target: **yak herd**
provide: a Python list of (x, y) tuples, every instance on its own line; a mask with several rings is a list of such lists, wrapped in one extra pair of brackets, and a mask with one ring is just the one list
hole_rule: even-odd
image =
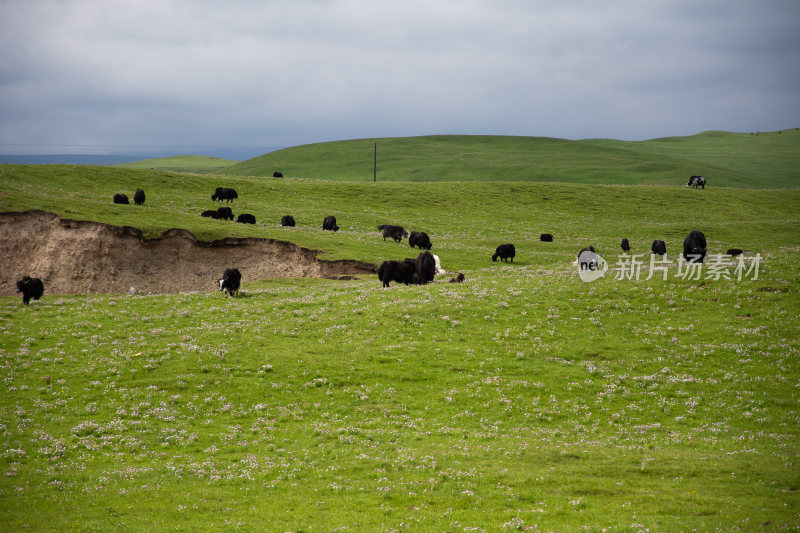
[[(438, 256), (430, 253), (432, 244), (428, 233), (417, 231), (408, 232), (400, 225), (383, 224), (377, 227), (384, 240), (388, 237), (398, 243), (407, 237), (410, 247), (425, 250), (415, 258), (406, 258), (402, 261), (390, 260), (383, 262), (378, 269), (378, 277), (383, 287), (388, 287), (391, 281), (407, 285), (431, 283), (436, 275), (442, 273)], [(685, 239), (683, 245), (683, 256), (686, 261), (702, 263), (706, 255), (707, 243), (705, 235), (701, 231), (692, 230)], [(31, 300), (38, 301), (44, 292), (42, 279), (26, 276), (16, 283), (18, 292), (22, 293), (24, 306)], [(223, 277), (217, 280), (219, 290), (230, 296), (235, 296), (240, 288), (242, 275), (237, 268), (225, 269)], [(516, 255), (516, 247), (511, 243), (499, 245), (492, 256), (492, 261), (513, 262)], [(239, 196), (234, 188), (217, 187), (211, 197), (212, 201), (232, 203)], [(225, 206), (216, 209), (202, 211), (201, 217), (223, 220), (235, 220), (231, 207)], [(334, 216), (325, 216), (321, 230), (335, 232), (340, 229)], [(686, 187), (705, 188), (706, 180), (703, 176), (694, 175), (689, 178)], [(662, 240), (654, 240), (651, 246), (651, 254), (666, 255), (666, 243)], [(255, 216), (248, 213), (238, 214), (237, 223), (256, 224)], [(138, 187), (133, 196), (134, 203), (140, 206), (145, 203), (145, 192)], [(130, 204), (127, 194), (118, 193), (113, 196), (114, 204)], [(294, 227), (296, 223), (292, 215), (286, 215), (281, 218), (280, 225), (286, 227)], [(630, 241), (623, 237), (620, 246), (624, 253), (631, 251)], [(540, 235), (541, 242), (553, 242), (554, 236), (548, 232)], [(727, 255), (736, 256), (744, 253), (740, 248), (727, 249)], [(464, 282), (464, 273), (459, 273), (450, 283)], [(594, 247), (590, 246), (582, 249), (579, 254), (585, 251), (594, 252)], [(273, 177), (283, 177), (280, 172), (275, 172)]]

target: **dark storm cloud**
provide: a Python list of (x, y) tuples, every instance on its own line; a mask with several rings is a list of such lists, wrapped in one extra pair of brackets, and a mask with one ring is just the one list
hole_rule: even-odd
[(0, 144), (283, 146), (332, 139), (441, 133), (532, 135), (637, 139), (694, 133), (709, 129), (744, 131), (795, 127), (800, 121), (800, 3), (792, 1), (695, 2), (683, 1), (625, 2), (434, 1), (387, 2), (347, 1), (200, 2), (194, 1), (0, 1)]

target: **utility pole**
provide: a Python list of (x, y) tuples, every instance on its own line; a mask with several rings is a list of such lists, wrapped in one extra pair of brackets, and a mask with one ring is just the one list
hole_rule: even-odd
[(373, 182), (376, 182), (377, 166), (377, 143), (374, 143), (374, 151), (373, 172)]

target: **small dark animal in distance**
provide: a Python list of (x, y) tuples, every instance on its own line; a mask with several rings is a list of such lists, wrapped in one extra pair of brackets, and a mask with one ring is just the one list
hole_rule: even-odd
[(432, 244), (428, 235), (424, 232), (412, 231), (409, 236), (408, 240), (410, 247), (419, 247), (420, 249), (429, 250), (432, 248)]
[(201, 213), (201, 217), (205, 217), (209, 218), (218, 219), (219, 217), (217, 210), (206, 210)]
[(501, 261), (512, 262), (515, 256), (515, 246), (512, 244), (503, 244), (497, 247), (495, 254), (492, 255), (492, 261), (495, 262), (499, 256)]
[(337, 224), (336, 218), (333, 216), (326, 216), (323, 222), (323, 226), (322, 227), (323, 231), (331, 231), (335, 232), (338, 231), (339, 227)]
[(704, 190), (706, 182), (705, 177), (701, 176), (694, 175), (690, 177), (686, 187), (692, 186), (694, 188), (700, 187)]
[(295, 227), (295, 221), (292, 215), (284, 215), (281, 220), (281, 226), (288, 227)]
[(666, 245), (665, 241), (661, 240), (654, 240), (651, 246), (651, 250), (652, 254), (658, 255), (662, 255), (666, 254)]
[(254, 215), (245, 213), (243, 214), (238, 215), (236, 222), (239, 223), (256, 224), (256, 219)]
[(227, 297), (229, 295), (233, 297), (237, 295), (241, 284), (241, 272), (236, 268), (229, 268), (224, 271), (223, 277), (217, 280), (219, 286), (219, 290), (224, 292)]
[(630, 244), (628, 239), (627, 238), (623, 238), (621, 242), (621, 249), (625, 252), (626, 252), (630, 251)]
[(545, 233), (540, 235), (540, 241), (545, 242), (553, 242), (553, 235), (548, 233)]
[(401, 226), (395, 225), (385, 225), (387, 224), (377, 226), (378, 230), (382, 232), (382, 235), (384, 242), (388, 236), (396, 242), (401, 242), (403, 238), (409, 235), (407, 231)]
[(221, 207), (217, 209), (218, 219), (227, 220), (234, 220), (234, 215), (230, 207)]
[(135, 205), (143, 205), (145, 201), (145, 194), (143, 190), (139, 188), (137, 188), (135, 193), (133, 197)]
[(118, 193), (114, 195), (113, 199), (113, 203), (116, 204), (129, 204), (129, 200), (127, 196), (128, 195)]
[(450, 279), (448, 283), (461, 283), (464, 281), (465, 277), (463, 273), (459, 273), (456, 277)]
[(235, 189), (231, 188), (217, 187), (214, 193), (211, 197), (212, 201), (226, 201), (231, 202), (239, 197)]
[(273, 173), (273, 177), (276, 178), (282, 178), (284, 177), (281, 171), (276, 171)]
[(39, 278), (33, 278), (29, 276), (24, 276), (21, 280), (16, 282), (17, 292), (22, 292), (22, 300), (24, 305), (28, 305), (31, 298), (38, 302), (44, 291), (43, 281)]
[(740, 255), (744, 253), (742, 249), (733, 248), (726, 250), (726, 254), (730, 256), (736, 256)]
[(706, 254), (707, 243), (705, 235), (701, 232), (697, 230), (692, 230), (685, 239), (683, 245), (683, 254), (684, 258), (687, 262), (702, 263)]

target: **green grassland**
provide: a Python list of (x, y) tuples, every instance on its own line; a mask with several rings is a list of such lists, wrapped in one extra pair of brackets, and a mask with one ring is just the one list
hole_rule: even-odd
[(215, 172), (221, 169), (239, 163), (236, 161), (211, 156), (193, 155), (181, 155), (161, 158), (149, 159), (114, 165), (118, 167), (132, 169), (154, 169), (172, 172), (205, 173)]
[[(48, 210), (66, 217), (140, 227), (151, 237), (170, 227), (186, 228), (203, 239), (256, 235), (290, 241), (321, 251), (324, 257), (377, 262), (417, 255), (405, 243), (383, 242), (375, 226), (388, 222), (428, 232), (446, 270), (466, 273), (466, 282), (382, 288), (374, 275), (351, 281), (296, 279), (255, 281), (244, 276), (243, 295), (231, 300), (216, 292), (169, 295), (49, 295), (27, 308), (16, 298), (0, 298), (0, 530), (307, 531), (634, 531), (785, 530), (800, 527), (800, 287), (798, 246), (800, 190), (514, 182), (357, 182), (194, 175), (149, 170), (48, 166), (0, 166), (1, 211)], [(705, 231), (712, 255), (734, 246), (762, 259), (758, 276), (681, 279), (675, 258), (690, 229)], [(667, 279), (627, 279), (613, 275), (622, 236), (647, 264), (650, 241), (664, 238), (672, 262)], [(254, 213), (255, 226), (199, 218), (217, 185), (237, 188), (234, 213)], [(572, 263), (579, 248), (593, 244), (613, 267), (603, 279), (582, 283)], [(114, 192), (130, 192), (144, 188), (148, 201), (142, 207), (112, 205)], [(495, 246), (514, 242), (518, 255), (512, 264), (490, 262)], [(320, 231), (323, 216), (335, 214), (342, 229), (336, 234)], [(279, 219), (293, 213), (299, 227), (280, 228)], [(556, 235), (553, 244), (538, 241), (543, 231)]]
[(231, 175), (270, 176), (277, 170), (290, 177), (354, 181), (373, 181), (374, 147), (377, 143), (377, 180), (382, 181), (508, 181), (563, 182), (595, 184), (685, 184), (691, 174), (706, 176), (710, 186), (768, 188), (800, 186), (800, 131), (793, 129), (756, 135), (722, 132), (707, 132), (688, 137), (674, 137), (635, 142), (599, 139), (574, 141), (552, 138), (491, 136), (435, 136), (350, 140), (299, 146), (277, 151), (233, 165), (221, 172)]

